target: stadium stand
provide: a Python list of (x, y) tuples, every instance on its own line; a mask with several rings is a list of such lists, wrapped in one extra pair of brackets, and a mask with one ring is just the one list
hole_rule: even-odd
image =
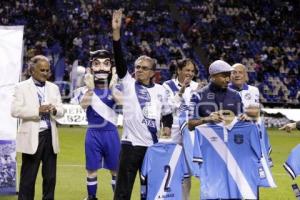
[[(162, 82), (171, 77), (174, 72), (174, 63), (185, 56), (194, 59), (199, 68), (198, 80), (205, 86), (208, 78), (206, 66), (213, 60), (221, 58), (232, 64), (239, 61), (248, 67), (249, 83), (258, 87), (261, 93), (260, 101), (266, 106), (278, 106), (293, 107), (299, 104), (300, 95), (298, 91), (300, 84), (300, 75), (299, 71), (300, 59), (300, 35), (299, 6), (296, 1), (274, 1), (270, 0), (262, 2), (257, 0), (252, 1), (246, 0), (236, 1), (214, 0), (198, 1), (194, 0), (176, 1), (159, 1), (155, 0), (141, 1), (76, 0), (62, 1), (21, 0), (15, 1), (9, 0), (0, 2), (0, 25), (25, 25), (24, 55), (27, 59), (37, 54), (42, 53), (47, 55), (51, 61), (53, 78), (60, 86), (62, 93), (68, 93), (69, 88), (64, 86), (64, 81), (68, 81), (74, 59), (78, 59), (81, 66), (88, 66), (88, 54), (90, 50), (104, 48), (112, 50), (110, 23), (112, 10), (122, 6), (125, 10), (125, 21), (123, 41), (126, 54), (127, 63), (133, 63), (137, 55), (145, 54), (156, 58), (158, 71), (155, 81)], [(24, 63), (23, 73), (25, 78), (27, 75), (27, 67)]]

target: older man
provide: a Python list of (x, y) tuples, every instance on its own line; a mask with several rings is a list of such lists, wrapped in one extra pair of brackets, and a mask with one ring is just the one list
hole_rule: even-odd
[(172, 112), (171, 108), (166, 104), (167, 100), (167, 94), (166, 90), (163, 86), (153, 83), (152, 79), (155, 74), (155, 61), (151, 58), (147, 56), (141, 56), (134, 62), (135, 78), (132, 77), (127, 70), (127, 66), (123, 57), (123, 53), (121, 49), (120, 37), (120, 33), (122, 17), (122, 10), (118, 10), (114, 12), (112, 21), (114, 53), (116, 64), (116, 71), (123, 87), (123, 113), (124, 119), (121, 151), (120, 156), (120, 161), (114, 200), (130, 200), (131, 194), (137, 171), (141, 169), (143, 161), (147, 148), (153, 144), (158, 142), (158, 136), (160, 132), (160, 124), (163, 123), (163, 131), (165, 135), (170, 135), (173, 121)]
[(42, 200), (53, 200), (56, 180), (56, 171), (57, 153), (59, 152), (58, 135), (56, 124), (54, 118), (63, 116), (64, 112), (61, 100), (61, 96), (58, 87), (54, 84), (47, 81), (50, 75), (50, 67), (48, 59), (45, 56), (40, 55), (33, 57), (30, 61), (30, 65), (31, 78), (18, 84), (16, 87), (11, 108), (11, 112), (12, 116), (21, 119), (21, 124), (18, 128), (16, 146), (17, 144), (17, 151), (22, 153), (22, 161), (20, 182), (18, 200), (34, 200), (34, 195), (35, 183), (40, 163), (42, 161), (43, 191)]
[(233, 70), (231, 74), (231, 82), (229, 85), (229, 87), (239, 92), (240, 95), (242, 99), (243, 105), (243, 111), (250, 117), (254, 118), (258, 118), (259, 116), (259, 111), (260, 107), (259, 102), (259, 91), (257, 87), (253, 86), (247, 84), (248, 78), (247, 71), (245, 66), (239, 63), (237, 63), (232, 66)]

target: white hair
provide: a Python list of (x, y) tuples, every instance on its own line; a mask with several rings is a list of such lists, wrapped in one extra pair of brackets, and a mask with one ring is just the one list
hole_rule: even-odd
[(33, 57), (32, 57), (29, 62), (29, 66), (30, 68), (34, 68), (38, 62), (42, 60), (48, 62), (49, 64), (49, 59), (45, 56), (41, 55), (37, 55)]

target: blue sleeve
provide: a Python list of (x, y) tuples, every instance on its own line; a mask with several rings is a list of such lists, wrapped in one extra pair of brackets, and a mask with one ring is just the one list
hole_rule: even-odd
[(143, 161), (141, 173), (141, 179), (144, 180), (145, 180), (147, 176), (149, 171), (151, 170), (151, 163), (150, 156), (151, 148), (150, 146), (147, 150)]
[(268, 133), (266, 127), (263, 125), (262, 124), (263, 137), (266, 150), (268, 154), (269, 157), (271, 153), (272, 152), (272, 148), (270, 142)]
[[(179, 121), (180, 129), (182, 137), (182, 142), (184, 154), (188, 169), (189, 169), (191, 175), (197, 176), (195, 175), (199, 173), (198, 172), (199, 160), (202, 160), (202, 156), (200, 156), (200, 147), (199, 147), (197, 139), (196, 134), (191, 134), (187, 126), (187, 121), (186, 123), (185, 115), (184, 114), (179, 117)], [(192, 138), (190, 137), (196, 137), (194, 138), (194, 143), (193, 145)]]
[(288, 159), (287, 160), (284, 164), (284, 167), (289, 174), (291, 175), (292, 179), (294, 179), (298, 176), (300, 175), (300, 144), (298, 144), (292, 151), (289, 155)]
[(201, 165), (203, 162), (203, 157), (201, 149), (202, 143), (202, 137), (200, 132), (196, 127), (194, 135), (195, 139), (194, 137), (193, 155), (193, 168), (194, 172), (193, 175), (197, 177), (200, 177), (200, 169)]
[(251, 128), (250, 136), (251, 146), (256, 155), (259, 161), (261, 159), (262, 155), (262, 150), (261, 148), (259, 132), (257, 126), (253, 124), (254, 125), (250, 125), (252, 126), (248, 128)]
[(191, 173), (190, 172), (188, 165), (188, 164), (185, 158), (184, 151), (182, 151), (181, 153), (180, 162), (181, 160), (182, 172), (182, 177), (185, 178), (189, 178)]

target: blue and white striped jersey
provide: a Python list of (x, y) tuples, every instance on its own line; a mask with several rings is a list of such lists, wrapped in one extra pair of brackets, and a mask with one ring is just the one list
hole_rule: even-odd
[(191, 81), (189, 85), (186, 88), (181, 98), (178, 96), (178, 92), (181, 88), (180, 84), (178, 80), (179, 79), (173, 79), (167, 81), (163, 83), (163, 85), (167, 90), (168, 97), (168, 101), (172, 108), (173, 112), (173, 123), (171, 131), (171, 135), (173, 142), (177, 143), (181, 143), (182, 142), (180, 133), (179, 124), (179, 117), (182, 111), (183, 112), (187, 112), (186, 117), (187, 119), (188, 117), (188, 112), (190, 99), (192, 94), (198, 87), (198, 83), (194, 81)]
[(143, 180), (147, 179), (147, 200), (166, 199), (166, 200), (170, 199), (175, 200), (181, 200), (182, 196), (182, 181), (185, 176), (189, 176), (184, 159), (183, 151), (181, 146), (175, 143), (165, 142), (160, 139), (159, 142), (149, 147), (144, 158), (141, 175)]
[(260, 162), (262, 154), (258, 131), (255, 124), (248, 122), (239, 121), (235, 118), (230, 125), (218, 124), (205, 124), (196, 127), (195, 132), (198, 136), (194, 146), (202, 153), (195, 157), (204, 160), (199, 169), (199, 175), (201, 182), (201, 199), (257, 199), (257, 189), (261, 181), (260, 179), (265, 178)]
[(245, 84), (243, 86), (242, 90), (238, 90), (234, 85), (230, 83), (229, 86), (229, 88), (236, 90), (240, 95), (242, 100), (243, 106), (243, 110), (248, 107), (251, 106), (259, 107), (259, 91), (257, 87)]
[(130, 143), (134, 146), (149, 146), (157, 142), (158, 135), (160, 130), (161, 117), (168, 114), (172, 113), (171, 107), (169, 105), (167, 99), (167, 94), (166, 89), (162, 86), (158, 84), (152, 84), (149, 86), (145, 86), (137, 81), (127, 72), (124, 78), (121, 79), (121, 83), (123, 88), (122, 92), (124, 100), (123, 103), (123, 129), (122, 142), (126, 142)]

